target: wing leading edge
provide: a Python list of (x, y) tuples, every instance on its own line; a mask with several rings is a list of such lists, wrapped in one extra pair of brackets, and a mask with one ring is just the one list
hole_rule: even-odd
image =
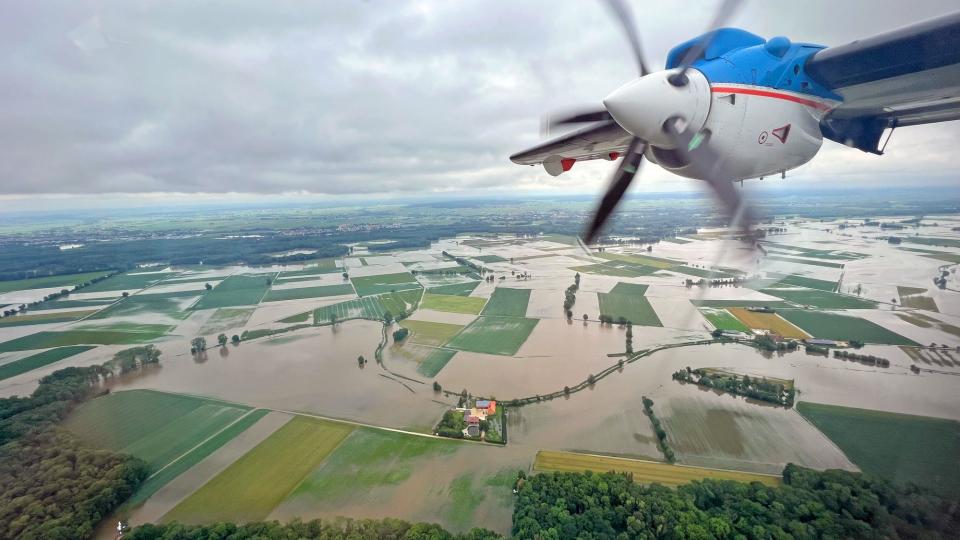
[(824, 137), (869, 152), (880, 154), (879, 141), (884, 129), (960, 119), (960, 12), (952, 14), (840, 46), (825, 49), (812, 55), (804, 67), (805, 72), (818, 83), (843, 97), (843, 103), (828, 113), (820, 123)]

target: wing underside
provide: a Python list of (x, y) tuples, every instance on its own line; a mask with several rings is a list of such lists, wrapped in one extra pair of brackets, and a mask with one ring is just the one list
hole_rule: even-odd
[(611, 120), (592, 124), (549, 140), (510, 156), (511, 161), (518, 164), (530, 165), (543, 164), (550, 170), (550, 164), (559, 166), (560, 160), (571, 160), (580, 161), (596, 159), (613, 159), (626, 150), (632, 137), (615, 122)]
[(825, 137), (869, 152), (880, 153), (879, 139), (885, 129), (960, 119), (960, 12), (841, 46), (828, 48), (815, 54), (806, 63), (805, 70), (808, 75), (843, 98), (843, 103), (824, 117), (821, 127)]

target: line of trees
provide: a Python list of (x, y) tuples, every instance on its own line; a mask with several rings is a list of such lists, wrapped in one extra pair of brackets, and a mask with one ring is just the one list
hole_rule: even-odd
[(580, 274), (576, 272), (574, 279), (574, 283), (565, 290), (565, 297), (563, 307), (565, 313), (568, 319), (572, 319), (573, 314), (572, 312), (572, 308), (576, 301), (576, 292), (578, 291), (580, 282)]
[(133, 347), (117, 352), (111, 360), (103, 365), (112, 371), (115, 367), (122, 375), (137, 370), (148, 365), (159, 363), (161, 352), (156, 346), (150, 345)]
[(518, 539), (549, 538), (731, 538), (952, 538), (960, 528), (960, 517), (956, 501), (946, 500), (914, 486), (897, 486), (859, 474), (840, 470), (816, 471), (788, 463), (783, 472), (783, 486), (772, 487), (761, 484), (708, 479), (672, 488), (634, 483), (631, 475), (619, 473), (544, 473), (532, 476), (520, 485), (513, 516), (513, 536)]
[(85, 288), (115, 275), (118, 272), (112, 272), (76, 285), (72, 289), (64, 288), (59, 291), (45, 295), (42, 299), (6, 309), (3, 312), (3, 316), (12, 316), (21, 313), (25, 313), (30, 309), (45, 303), (68, 297), (71, 293), (79, 291)]
[(646, 396), (642, 396), (642, 400), (645, 412), (649, 417), (653, 426), (656, 437), (657, 437), (658, 445), (666, 460), (670, 463), (675, 463), (675, 455), (667, 440), (667, 435), (659, 419), (655, 414), (653, 410), (654, 402)]
[(834, 350), (833, 353), (834, 358), (839, 358), (845, 360), (851, 360), (859, 362), (866, 365), (876, 366), (885, 368), (890, 366), (890, 362), (888, 359), (879, 357), (872, 355), (865, 355), (843, 350)]
[(765, 378), (751, 378), (747, 375), (740, 376), (736, 374), (713, 372), (701, 368), (693, 370), (689, 367), (673, 373), (672, 378), (677, 381), (696, 384), (709, 388), (713, 388), (730, 393), (789, 407), (793, 405), (795, 397), (795, 390), (792, 384), (788, 387), (781, 383), (776, 383), (769, 381)]

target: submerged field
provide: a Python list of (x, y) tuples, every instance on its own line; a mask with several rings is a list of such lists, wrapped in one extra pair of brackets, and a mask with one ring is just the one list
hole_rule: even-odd
[(960, 469), (955, 461), (960, 454), (960, 422), (949, 420), (802, 402), (797, 405), (797, 410), (840, 447), (848, 457), (866, 473), (900, 483), (914, 483), (955, 496), (960, 494)]
[(462, 325), (412, 320), (403, 320), (399, 325), (410, 330), (410, 335), (407, 339), (414, 343), (432, 346), (439, 346), (444, 344), (464, 328)]

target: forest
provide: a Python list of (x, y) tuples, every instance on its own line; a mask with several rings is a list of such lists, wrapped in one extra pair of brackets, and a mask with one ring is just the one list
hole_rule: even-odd
[(284, 525), (278, 522), (257, 522), (240, 525), (229, 523), (219, 523), (203, 526), (190, 526), (177, 523), (165, 524), (149, 524), (138, 527), (123, 537), (129, 540), (254, 540), (343, 539), (359, 540), (376, 539), (403, 540), (485, 540), (502, 538), (490, 530), (475, 528), (463, 534), (452, 534), (436, 524), (420, 523), (413, 524), (399, 519), (387, 518), (382, 520), (337, 518), (329, 520), (315, 520), (304, 522), (296, 520)]
[(96, 395), (98, 382), (110, 371), (104, 365), (82, 368), (72, 367), (57, 371), (41, 379), (40, 384), (31, 396), (0, 399), (0, 538), (88, 538), (102, 518), (130, 496), (149, 473), (143, 461), (130, 456), (88, 448), (72, 435), (56, 426), (76, 404)]
[(960, 509), (955, 501), (946, 500), (914, 486), (897, 486), (859, 474), (836, 470), (820, 472), (790, 464), (783, 471), (783, 485), (775, 489), (756, 482), (748, 484), (731, 481), (705, 480), (670, 489), (659, 485), (642, 485), (634, 483), (629, 475), (617, 473), (544, 473), (533, 476), (523, 484), (516, 500), (513, 519), (513, 533), (516, 538), (829, 538), (949, 538), (960, 529)]

